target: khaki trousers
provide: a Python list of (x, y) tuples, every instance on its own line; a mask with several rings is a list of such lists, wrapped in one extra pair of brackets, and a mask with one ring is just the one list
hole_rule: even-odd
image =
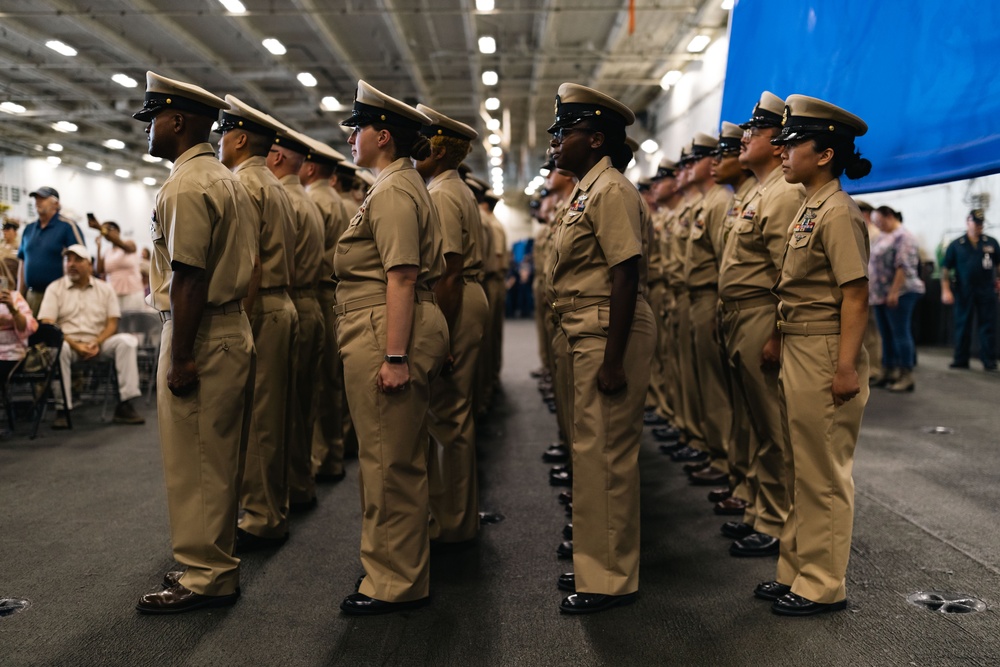
[(291, 431), (287, 444), (289, 503), (307, 503), (316, 499), (315, 482), (312, 472), (312, 447), (319, 381), (317, 369), (323, 369), (324, 333), (324, 322), (318, 300), (315, 296), (301, 296), (293, 294), (292, 300), (298, 315), (298, 332), (293, 357), (295, 366), (292, 396), (289, 403), (289, 410)]
[(337, 335), (344, 366), (346, 393), (358, 436), (362, 510), (361, 561), (366, 574), (359, 592), (379, 600), (397, 602), (425, 598), (429, 593), (429, 548), (428, 525), (429, 508), (426, 459), (427, 441), (426, 423), (430, 382), (438, 375), (449, 348), (447, 325), (439, 308), (433, 302), (420, 302), (415, 305), (414, 323), (408, 350), (411, 382), (401, 393), (385, 394), (377, 390), (376, 379), (383, 360), (386, 337), (385, 305), (351, 311), (337, 318)]
[(428, 415), (429, 451), (427, 463), (430, 510), (430, 539), (446, 542), (460, 542), (474, 539), (478, 533), (479, 517), (476, 453), (476, 433), (472, 402), (472, 393), (480, 347), (489, 314), (488, 304), (482, 287), (476, 282), (468, 282), (463, 285), (462, 305), (456, 319), (450, 349), (454, 366), (450, 373), (441, 373), (432, 383)]
[(591, 306), (561, 314), (560, 323), (571, 349), (575, 392), (574, 397), (572, 448), (573, 468), (573, 558), (577, 592), (619, 595), (634, 593), (638, 588), (640, 544), (639, 480), (638, 453), (643, 427), (642, 414), (649, 381), (650, 360), (655, 342), (655, 325), (649, 305), (641, 297), (637, 303), (624, 361), (627, 385), (625, 390), (611, 397), (597, 390), (597, 375), (604, 358), (609, 306)]
[[(552, 351), (554, 364), (554, 375), (553, 390), (555, 398), (557, 423), (559, 431), (559, 442), (571, 448), (571, 443), (574, 419), (573, 412), (575, 398), (574, 391), (573, 361), (569, 344), (562, 328), (558, 322), (557, 316), (549, 310), (550, 315), (553, 326)], [(572, 456), (569, 464), (572, 466)]]
[(288, 509), (287, 460), (286, 440), (287, 432), (287, 409), (291, 387), (291, 357), (294, 329), (297, 319), (295, 308), (286, 293), (259, 295), (250, 319), (257, 355), (252, 416), (245, 467), (241, 487), (241, 506), (244, 511), (239, 524), (240, 528), (259, 537), (282, 538), (288, 533), (287, 517)]
[(790, 585), (793, 593), (818, 603), (834, 603), (846, 598), (845, 580), (850, 553), (854, 514), (854, 483), (852, 475), (854, 454), (863, 414), (869, 395), (867, 354), (863, 346), (857, 364), (861, 393), (839, 407), (834, 406), (831, 384), (838, 358), (840, 335), (783, 335), (780, 381), (785, 402), (792, 469), (792, 504), (782, 536), (778, 567), (778, 581)]
[(157, 376), (158, 423), (164, 469), (173, 556), (186, 570), (179, 583), (197, 594), (220, 596), (234, 593), (239, 585), (239, 560), (234, 555), (241, 470), (246, 452), (252, 406), (256, 357), (250, 325), (244, 313), (239, 311), (222, 315), (206, 315), (201, 322), (194, 344), (194, 354), (200, 380), (195, 390), (184, 396), (173, 396), (167, 385), (167, 374), (171, 365), (173, 320), (164, 323)]
[(534, 316), (538, 341), (538, 350), (542, 368), (547, 370), (551, 368), (552, 361), (550, 356), (551, 346), (546, 336), (546, 320), (551, 317), (551, 311), (546, 302), (546, 290), (545, 279), (536, 276), (533, 283), (533, 292), (535, 305)]
[(881, 377), (885, 371), (882, 367), (882, 341), (875, 314), (875, 309), (870, 307), (867, 327), (863, 343), (869, 355), (870, 365), (870, 375), (877, 377)]
[(654, 316), (654, 321), (656, 325), (657, 337), (652, 360), (650, 386), (646, 401), (646, 406), (655, 408), (656, 412), (667, 419), (673, 421), (673, 411), (667, 392), (666, 364), (664, 351), (666, 347), (665, 340), (667, 338), (665, 313), (668, 289), (663, 282), (658, 282), (650, 286), (647, 299)]
[(733, 440), (734, 450), (739, 452), (734, 458), (745, 471), (746, 490), (744, 499), (751, 503), (743, 520), (757, 531), (779, 539), (788, 514), (790, 501), (788, 493), (788, 468), (784, 446), (785, 436), (777, 369), (764, 371), (761, 367), (761, 351), (775, 329), (776, 309), (774, 302), (724, 313), (722, 317), (722, 326), (733, 382), (734, 424), (744, 419), (748, 428), (739, 427), (742, 434)]
[(477, 412), (488, 409), (492, 401), (494, 392), (499, 384), (499, 376), (502, 363), (503, 341), (503, 329), (506, 295), (506, 289), (503, 276), (487, 276), (484, 280), (483, 285), (489, 305), (490, 316), (487, 324), (488, 346), (485, 356), (481, 350), (481, 375), (477, 381), (479, 388), (476, 407)]
[(697, 449), (708, 451), (702, 413), (696, 368), (696, 358), (692, 341), (692, 326), (690, 314), (691, 299), (688, 291), (679, 291), (676, 296), (676, 312), (678, 321), (677, 332), (677, 354), (679, 369), (681, 402), (686, 424), (687, 444)]
[(723, 366), (724, 354), (719, 342), (717, 313), (718, 293), (713, 289), (694, 291), (690, 293), (691, 343), (693, 349), (697, 384), (696, 398), (702, 418), (706, 445), (712, 459), (712, 466), (728, 473), (728, 454), (732, 417), (732, 412), (726, 374)]
[(666, 296), (665, 307), (664, 326), (665, 337), (661, 344), (664, 348), (663, 356), (666, 391), (673, 411), (672, 424), (685, 433), (689, 432), (683, 397), (681, 365), (679, 355), (679, 325), (680, 317), (677, 306), (678, 290), (669, 290)]
[(343, 408), (345, 404), (343, 378), (343, 368), (336, 336), (336, 318), (333, 309), (336, 304), (334, 288), (322, 287), (318, 290), (318, 299), (324, 322), (323, 351), (323, 361), (318, 378), (316, 418), (314, 424), (312, 443), (312, 474), (340, 475), (344, 473), (344, 439)]

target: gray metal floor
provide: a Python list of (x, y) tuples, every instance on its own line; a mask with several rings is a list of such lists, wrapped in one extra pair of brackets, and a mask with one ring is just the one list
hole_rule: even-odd
[[(137, 596), (153, 588), (171, 564), (161, 466), (152, 407), (145, 427), (101, 425), (98, 407), (81, 410), (71, 436), (52, 431), (43, 423), (41, 438), (0, 440), (0, 597), (27, 598), (32, 606), (20, 613), (0, 618), (0, 664), (7, 665), (756, 665), (1000, 665), (1000, 526), (997, 505), (1000, 378), (977, 371), (947, 371), (947, 351), (921, 350), (917, 392), (906, 396), (873, 391), (856, 456), (857, 517), (846, 612), (808, 619), (782, 619), (750, 595), (754, 584), (773, 576), (774, 561), (731, 559), (703, 489), (689, 486), (678, 466), (659, 454), (651, 438), (642, 446), (643, 524), (641, 596), (636, 605), (589, 617), (560, 617), (555, 578), (569, 566), (554, 555), (565, 519), (539, 455), (556, 430), (527, 373), (537, 362), (531, 323), (508, 322), (503, 397), (480, 439), (484, 509), (503, 513), (505, 522), (485, 527), (478, 549), (433, 557), (431, 606), (417, 612), (357, 620), (340, 615), (337, 606), (358, 575), (359, 514), (355, 463), (344, 483), (320, 488), (320, 507), (293, 522), (291, 540), (273, 556), (251, 555), (244, 560), (241, 601), (233, 608), (169, 617), (143, 617), (132, 610)], [(943, 615), (907, 604), (908, 593), (931, 589), (969, 593), (984, 599), (990, 610), (977, 614)], [(924, 426), (953, 427), (951, 435), (925, 434)]]

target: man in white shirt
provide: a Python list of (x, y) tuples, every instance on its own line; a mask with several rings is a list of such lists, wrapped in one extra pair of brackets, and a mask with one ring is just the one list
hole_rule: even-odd
[(72, 409), (71, 385), (71, 366), (74, 361), (99, 357), (113, 359), (116, 367), (120, 400), (114, 414), (114, 423), (141, 424), (145, 422), (129, 401), (141, 395), (137, 363), (137, 340), (132, 334), (116, 334), (120, 312), (117, 296), (111, 286), (92, 275), (92, 259), (86, 247), (75, 243), (63, 251), (64, 276), (50, 284), (46, 290), (37, 317), (43, 323), (54, 324), (63, 331), (64, 340), (60, 357), (60, 367), (67, 389), (65, 410), (60, 410), (53, 425), (55, 429), (69, 428), (65, 412)]

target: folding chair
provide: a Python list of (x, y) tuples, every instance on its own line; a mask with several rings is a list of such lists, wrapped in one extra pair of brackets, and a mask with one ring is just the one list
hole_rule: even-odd
[[(38, 330), (28, 339), (29, 346), (43, 344), (48, 350), (48, 364), (36, 370), (26, 370), (23, 359), (8, 378), (5, 391), (9, 423), (12, 431), (14, 426), (14, 412), (12, 404), (21, 400), (13, 390), (16, 385), (26, 385), (31, 389), (26, 394), (31, 405), (29, 413), (34, 425), (29, 439), (35, 439), (49, 400), (53, 398), (52, 393), (52, 384), (57, 380), (62, 396), (63, 404), (66, 404), (66, 389), (64, 379), (60, 371), (59, 361), (63, 340), (63, 333), (57, 326), (40, 322)], [(67, 410), (66, 415), (69, 428), (72, 428), (71, 412)]]
[(147, 402), (151, 401), (156, 387), (156, 376), (160, 347), (162, 323), (157, 312), (149, 310), (147, 311), (123, 311), (119, 322), (118, 331), (122, 333), (131, 333), (137, 336), (139, 343), (137, 353), (140, 376), (140, 386), (147, 398)]

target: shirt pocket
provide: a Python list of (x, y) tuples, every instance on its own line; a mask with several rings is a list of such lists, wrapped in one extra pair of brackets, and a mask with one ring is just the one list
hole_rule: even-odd
[(352, 219), (347, 229), (338, 242), (336, 250), (338, 254), (346, 254), (350, 250), (357, 235), (360, 225), (365, 213), (364, 209), (360, 209)]
[(800, 232), (794, 232), (789, 239), (788, 246), (794, 249), (800, 249), (808, 246), (812, 238), (812, 233)]

